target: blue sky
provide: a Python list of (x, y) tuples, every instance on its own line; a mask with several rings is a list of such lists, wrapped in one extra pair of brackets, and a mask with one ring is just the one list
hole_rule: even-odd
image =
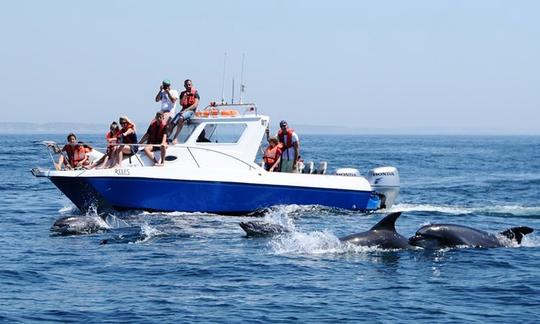
[(71, 1), (3, 1), (0, 5), (0, 116), (3, 121), (104, 123), (104, 130), (110, 121), (124, 114), (137, 121), (149, 121), (159, 106), (152, 100), (162, 79), (171, 79), (177, 89), (185, 78), (191, 78), (202, 96), (202, 106), (221, 97), (224, 52), (228, 57), (225, 98), (230, 99), (232, 77), (239, 84), (242, 54), (246, 54), (244, 78), (247, 87), (246, 100), (257, 103), (261, 112), (270, 115), (274, 122), (286, 118), (290, 124), (335, 125), (363, 128), (432, 130), (437, 129), (468, 133), (478, 131), (497, 133), (539, 134), (540, 108), (540, 1), (205, 1), (94, 1), (82, 3)]

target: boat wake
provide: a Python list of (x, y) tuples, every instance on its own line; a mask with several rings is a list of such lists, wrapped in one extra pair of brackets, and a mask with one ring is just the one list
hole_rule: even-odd
[(431, 212), (454, 215), (479, 214), (498, 216), (512, 216), (536, 218), (540, 217), (540, 207), (536, 206), (503, 205), (498, 205), (482, 207), (468, 207), (445, 205), (418, 204), (400, 203), (383, 212), (395, 212), (399, 211), (406, 212)]

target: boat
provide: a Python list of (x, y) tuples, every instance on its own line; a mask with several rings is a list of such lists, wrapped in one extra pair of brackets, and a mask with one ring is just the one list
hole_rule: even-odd
[[(396, 167), (378, 167), (369, 171), (366, 177), (361, 176), (357, 169), (341, 168), (330, 174), (326, 162), (320, 163), (314, 168), (310, 162), (297, 173), (267, 172), (256, 160), (270, 120), (268, 116), (259, 113), (255, 104), (218, 104), (212, 103), (193, 117), (181, 130), (178, 143), (168, 147), (165, 162), (162, 166), (154, 166), (152, 161), (142, 152), (124, 159), (119, 167), (104, 169), (61, 170), (38, 168), (31, 170), (35, 177), (46, 177), (81, 210), (138, 210), (168, 212), (177, 211), (228, 214), (246, 214), (277, 205), (316, 205), (368, 212), (392, 206), (399, 192), (399, 175)], [(103, 154), (94, 150), (91, 159), (99, 159)]]

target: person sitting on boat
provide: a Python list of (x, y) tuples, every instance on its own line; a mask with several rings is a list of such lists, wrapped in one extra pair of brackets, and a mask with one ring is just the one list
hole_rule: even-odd
[(269, 144), (265, 150), (263, 155), (264, 165), (265, 170), (270, 172), (279, 171), (279, 167), (281, 159), (281, 146), (277, 138), (273, 136), (268, 139)]
[(183, 126), (184, 122), (192, 118), (198, 106), (200, 98), (199, 94), (196, 88), (192, 87), (192, 82), (190, 79), (186, 79), (184, 82), (185, 91), (181, 92), (180, 97), (180, 104), (182, 107), (181, 111), (174, 117), (172, 121), (172, 125), (171, 129), (175, 126), (177, 127), (175, 134), (173, 137), (173, 143), (176, 144), (177, 142), (177, 138)]
[[(118, 142), (120, 145), (116, 146), (112, 154), (111, 163), (112, 167), (118, 167), (121, 163), (125, 154), (127, 156), (132, 156), (138, 152), (137, 140), (136, 129), (135, 125), (130, 121), (128, 117), (123, 116), (119, 118), (119, 122), (122, 128), (121, 129), (118, 138)], [(126, 143), (128, 145), (121, 145)]]
[[(149, 126), (146, 132), (138, 144), (152, 144), (145, 146), (144, 151), (147, 156), (154, 162), (154, 165), (158, 166), (163, 165), (165, 156), (166, 155), (167, 139), (166, 124), (163, 124), (164, 114), (160, 112), (157, 112), (154, 119)], [(160, 150), (161, 155), (160, 162), (155, 157), (154, 152)]]
[(164, 115), (163, 123), (167, 124), (173, 116), (175, 116), (176, 111), (176, 107), (178, 99), (178, 91), (171, 88), (171, 84), (170, 80), (163, 80), (159, 90), (155, 98), (155, 102), (161, 102), (161, 108), (160, 110)]
[(279, 140), (282, 146), (281, 162), (280, 172), (296, 172), (298, 159), (300, 154), (299, 151), (299, 140), (298, 136), (294, 130), (288, 127), (287, 121), (283, 120), (280, 123), (280, 129), (276, 136)]
[(120, 136), (120, 129), (118, 123), (115, 121), (113, 121), (110, 126), (109, 131), (105, 135), (107, 143), (107, 147), (105, 155), (91, 165), (90, 164), (89, 169), (98, 168), (102, 166), (106, 166), (110, 159), (118, 141), (118, 137)]
[(75, 134), (71, 133), (67, 137), (68, 142), (61, 150), (56, 146), (52, 146), (55, 153), (61, 153), (65, 152), (67, 155), (67, 159), (62, 153), (60, 156), (57, 164), (55, 164), (55, 169), (60, 171), (63, 165), (67, 169), (74, 169), (81, 168), (87, 163), (88, 159), (85, 148), (82, 144), (77, 142), (77, 138)]

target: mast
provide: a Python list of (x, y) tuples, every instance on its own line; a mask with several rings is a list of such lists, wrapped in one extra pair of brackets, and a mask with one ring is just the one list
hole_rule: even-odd
[(234, 76), (232, 79), (232, 93), (231, 104), (234, 104)]
[(221, 100), (221, 104), (223, 104), (225, 103), (224, 96), (225, 80), (226, 66), (227, 56), (227, 52), (225, 52), (224, 55), (223, 76), (222, 77), (222, 91)]
[(243, 95), (245, 91), (245, 86), (243, 80), (244, 69), (245, 53), (242, 53), (242, 62), (241, 71), (240, 88), (240, 96), (239, 103), (242, 104), (243, 104)]

